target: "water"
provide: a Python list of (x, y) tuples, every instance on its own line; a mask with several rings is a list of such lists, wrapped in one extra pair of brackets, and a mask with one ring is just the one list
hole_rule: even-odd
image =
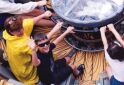
[(67, 20), (79, 23), (86, 23), (93, 22), (97, 22), (111, 18), (111, 17), (116, 15), (117, 13), (121, 12), (123, 8), (124, 0), (52, 0), (54, 10), (58, 13), (56, 14), (60, 14), (59, 15)]

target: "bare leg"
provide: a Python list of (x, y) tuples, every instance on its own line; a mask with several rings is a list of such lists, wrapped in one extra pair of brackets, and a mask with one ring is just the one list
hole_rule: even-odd
[(106, 71), (108, 75), (109, 79), (110, 79), (113, 74), (112, 73), (111, 68), (112, 67), (108, 66), (106, 67)]

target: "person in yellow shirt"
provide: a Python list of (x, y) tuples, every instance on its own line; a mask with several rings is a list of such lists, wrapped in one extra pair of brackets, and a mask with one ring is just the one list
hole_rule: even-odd
[(8, 61), (11, 69), (16, 78), (20, 81), (27, 85), (37, 85), (35, 84), (39, 82), (39, 79), (37, 73), (37, 67), (36, 67), (40, 62), (37, 57), (30, 56), (32, 55), (32, 51), (30, 47), (28, 46), (28, 42), (30, 38), (31, 34), (31, 33), (33, 29), (34, 24), (35, 24), (41, 19), (45, 17), (50, 17), (52, 13), (50, 11), (46, 11), (45, 13), (36, 17), (22, 20), (21, 17), (17, 16), (19, 17), (9, 17), (5, 22), (5, 29), (7, 29), (3, 32), (3, 36), (6, 41), (7, 51), (8, 57)]

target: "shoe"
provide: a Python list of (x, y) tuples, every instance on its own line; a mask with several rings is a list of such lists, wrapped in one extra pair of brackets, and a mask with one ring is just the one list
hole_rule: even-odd
[(85, 64), (80, 64), (77, 68), (77, 71), (78, 69), (79, 73), (73, 76), (77, 77), (84, 73), (85, 66), (83, 65)]
[(68, 55), (66, 56), (71, 58), (78, 50), (74, 48), (67, 54)]

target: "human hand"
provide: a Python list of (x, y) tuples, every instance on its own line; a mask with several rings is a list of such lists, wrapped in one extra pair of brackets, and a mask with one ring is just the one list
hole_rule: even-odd
[(31, 38), (30, 40), (29, 38), (28, 45), (32, 50), (36, 50), (36, 45), (33, 39)]
[(63, 24), (63, 22), (58, 21), (56, 25), (56, 26), (59, 30), (62, 26)]
[(100, 28), (101, 33), (102, 32), (105, 32), (106, 30), (106, 26), (104, 26)]
[(43, 14), (44, 16), (45, 17), (49, 17), (53, 14), (49, 11), (47, 11)]
[(66, 31), (68, 33), (76, 33), (72, 30), (74, 30), (74, 27), (70, 26), (69, 26)]
[(114, 25), (112, 24), (108, 24), (107, 26), (110, 31), (114, 30)]
[(41, 63), (40, 59), (38, 59), (38, 64), (37, 62), (36, 66), (39, 66)]
[(37, 6), (42, 6), (47, 5), (47, 1), (46, 0), (42, 0), (42, 1), (35, 2), (37, 3)]

